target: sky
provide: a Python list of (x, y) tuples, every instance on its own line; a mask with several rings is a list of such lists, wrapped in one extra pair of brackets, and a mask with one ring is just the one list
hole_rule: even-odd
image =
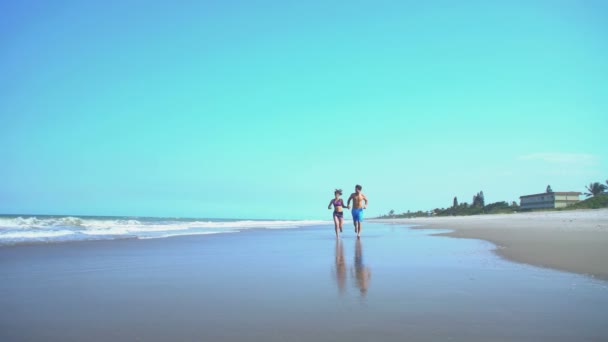
[(327, 206), (335, 188), (343, 188), (347, 197), (359, 183), (370, 201), (366, 216), (450, 206), (455, 195), (461, 203), (483, 190), (487, 202), (517, 201), (521, 195), (543, 192), (549, 183), (555, 191), (584, 191), (587, 183), (608, 180), (606, 133), (608, 111), (608, 3), (604, 1), (275, 1), (0, 1), (0, 214), (112, 215), (235, 218), (332, 219)]

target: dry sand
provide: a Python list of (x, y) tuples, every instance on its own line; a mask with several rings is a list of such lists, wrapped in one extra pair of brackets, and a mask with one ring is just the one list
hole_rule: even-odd
[(450, 217), (439, 217), (404, 219), (374, 220), (379, 222), (418, 225), (422, 228), (446, 228), (454, 231), (443, 235), (455, 237), (481, 239), (489, 241), (497, 245), (496, 253), (514, 261), (594, 276), (608, 280), (608, 209), (553, 212), (542, 212)]

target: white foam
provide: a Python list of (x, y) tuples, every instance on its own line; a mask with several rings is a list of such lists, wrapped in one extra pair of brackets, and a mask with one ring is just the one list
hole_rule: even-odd
[(0, 233), (0, 241), (4, 239), (33, 239), (50, 238), (71, 235), (75, 232), (64, 230), (59, 231), (30, 231), (16, 232)]
[(11, 219), (9, 218), (0, 218), (0, 229), (3, 228), (21, 227), (22, 228), (44, 228), (48, 227), (69, 226), (78, 226), (82, 225), (82, 219), (75, 217), (47, 218), (40, 219), (36, 217), (29, 217), (27, 218), (19, 217)]
[(70, 216), (66, 217), (18, 217), (14, 218), (0, 217), (0, 245), (4, 242), (53, 241), (87, 240), (132, 237), (144, 239), (169, 237), (180, 235), (201, 235), (234, 232), (250, 229), (288, 229), (315, 225), (328, 224), (330, 221), (308, 220), (285, 220), (277, 221), (269, 220), (201, 221), (195, 221), (168, 219), (124, 219), (82, 218)]
[(240, 231), (229, 231), (221, 232), (217, 231), (215, 232), (189, 232), (170, 234), (165, 234), (156, 236), (138, 237), (138, 239), (155, 239), (173, 237), (180, 236), (201, 235), (223, 234), (230, 233), (237, 233)]

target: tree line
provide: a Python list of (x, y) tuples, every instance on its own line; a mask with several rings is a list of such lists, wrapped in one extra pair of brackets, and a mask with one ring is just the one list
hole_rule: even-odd
[[(486, 205), (483, 190), (473, 195), (471, 204), (465, 202), (459, 203), (458, 198), (454, 196), (451, 208), (437, 208), (430, 210), (409, 211), (398, 214), (394, 210), (390, 210), (387, 214), (379, 217), (402, 218), (424, 217), (431, 216), (462, 216), (484, 214), (512, 213), (520, 210), (520, 206), (514, 200), (510, 204), (504, 201), (495, 202)], [(608, 179), (605, 184), (598, 182), (593, 182), (584, 187), (588, 191), (584, 193), (588, 199), (571, 206), (572, 209), (608, 207)], [(547, 186), (547, 193), (553, 192), (550, 186)]]
[(483, 214), (506, 213), (510, 213), (519, 209), (519, 205), (514, 201), (510, 204), (504, 201), (495, 202), (486, 205), (483, 190), (473, 195), (471, 203), (465, 202), (459, 202), (457, 197), (454, 197), (452, 206), (447, 208), (437, 208), (426, 211), (421, 210), (413, 212), (409, 210), (400, 214), (396, 214), (394, 210), (390, 210), (388, 214), (380, 217), (403, 218), (421, 217), (432, 216), (461, 216)]

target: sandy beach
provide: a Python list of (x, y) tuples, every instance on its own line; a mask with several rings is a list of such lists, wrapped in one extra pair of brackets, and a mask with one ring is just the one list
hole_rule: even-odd
[(65, 242), (0, 247), (0, 341), (11, 341), (350, 341), (599, 341), (608, 339), (608, 319), (604, 313), (608, 304), (608, 283), (576, 274), (511, 262), (492, 253), (493, 245), (483, 240), (450, 238), (430, 235), (439, 231), (410, 229), (404, 226), (365, 222), (362, 240), (356, 239), (349, 224), (341, 239), (336, 239), (331, 224), (291, 229), (259, 229), (227, 234), (180, 236), (171, 238)]
[(379, 220), (375, 221), (396, 224), (418, 225), (418, 228), (437, 228), (454, 230), (451, 232), (441, 234), (452, 237), (482, 239), (493, 243), (497, 246), (496, 253), (514, 261), (588, 275), (608, 280), (608, 209), (569, 211), (521, 213), (498, 215), (489, 215)]

